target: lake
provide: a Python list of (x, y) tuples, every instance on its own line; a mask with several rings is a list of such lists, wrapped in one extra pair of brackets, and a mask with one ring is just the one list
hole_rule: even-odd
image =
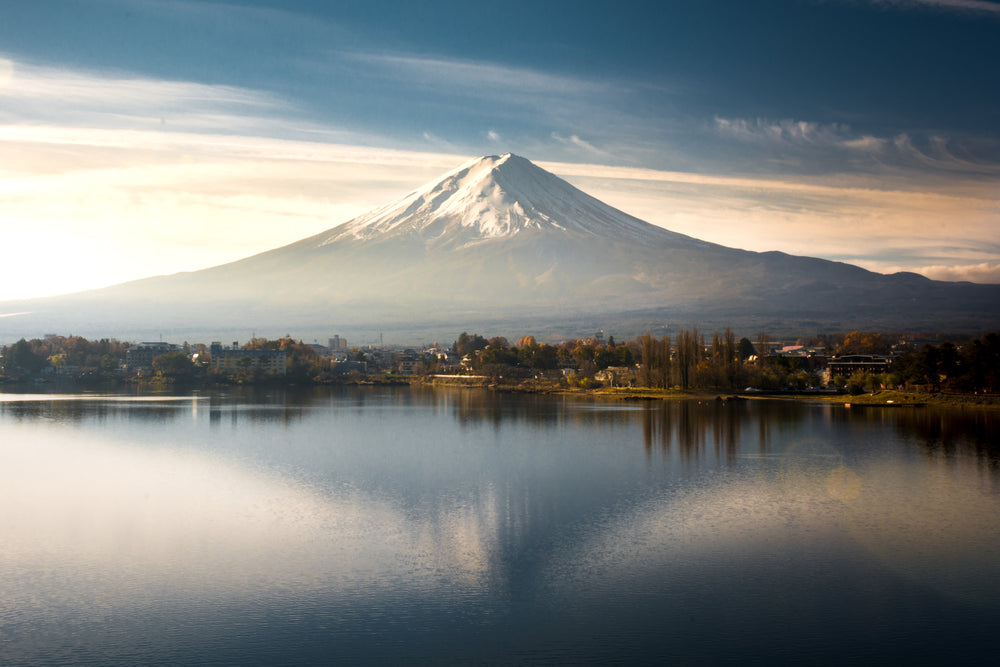
[(777, 401), (602, 402), (579, 398), (488, 393), (480, 389), (358, 388), (234, 391), (177, 396), (0, 395), (0, 665), (41, 665), (408, 663), (744, 663), (755, 658), (766, 664), (867, 663), (949, 664), (994, 661), (1000, 617), (1000, 438), (997, 413), (923, 408), (865, 408)]

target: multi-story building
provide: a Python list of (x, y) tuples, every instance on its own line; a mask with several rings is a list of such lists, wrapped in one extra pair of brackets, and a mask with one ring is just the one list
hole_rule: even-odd
[(893, 361), (891, 357), (876, 355), (866, 355), (856, 354), (830, 358), (828, 362), (828, 370), (831, 376), (838, 375), (848, 377), (859, 372), (883, 373), (888, 372)]
[(219, 342), (212, 342), (210, 349), (210, 370), (231, 373), (246, 370), (258, 370), (269, 375), (285, 375), (287, 370), (287, 352), (283, 350), (250, 350), (240, 349), (235, 341), (231, 347), (225, 347)]

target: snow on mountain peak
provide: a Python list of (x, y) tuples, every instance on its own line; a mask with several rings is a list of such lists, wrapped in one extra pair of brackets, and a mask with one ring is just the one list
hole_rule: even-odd
[(626, 214), (603, 203), (521, 157), (507, 153), (473, 159), (435, 181), (412, 192), (399, 201), (381, 207), (321, 234), (316, 240), (322, 245), (349, 239), (365, 242), (400, 236), (422, 240), (426, 245), (458, 248), (498, 238), (508, 237), (530, 230), (555, 230), (572, 234), (615, 238), (644, 236), (665, 231)]

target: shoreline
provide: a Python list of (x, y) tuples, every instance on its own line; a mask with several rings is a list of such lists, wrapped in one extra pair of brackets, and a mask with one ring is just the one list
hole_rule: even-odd
[(749, 401), (789, 401), (839, 404), (848, 407), (871, 407), (904, 408), (933, 407), (992, 410), (1000, 410), (1000, 395), (913, 392), (890, 390), (852, 395), (848, 393), (834, 394), (823, 392), (794, 392), (782, 393), (775, 391), (687, 390), (638, 387), (603, 387), (591, 388), (569, 387), (555, 382), (523, 381), (515, 383), (493, 382), (481, 376), (456, 376), (448, 377), (398, 376), (392, 377), (370, 376), (366, 378), (334, 383), (307, 383), (270, 381), (259, 383), (173, 382), (162, 378), (91, 383), (80, 383), (67, 380), (41, 383), (0, 381), (0, 388), (17, 391), (55, 389), (74, 391), (115, 388), (137, 388), (161, 392), (173, 389), (223, 389), (229, 387), (279, 387), (368, 386), (377, 387), (400, 386), (482, 389), (498, 393), (537, 394), (590, 398), (613, 401)]
[(445, 382), (416, 379), (414, 384), (430, 386), (480, 388), (505, 393), (542, 394), (599, 398), (609, 400), (647, 401), (666, 400), (682, 400), (719, 401), (766, 400), (812, 402), (849, 405), (853, 407), (884, 407), (895, 408), (938, 407), (1000, 410), (1000, 395), (933, 393), (882, 390), (876, 393), (850, 394), (833, 394), (822, 392), (799, 393), (753, 392), (722, 390), (688, 390), (635, 387), (625, 388), (600, 387), (591, 389), (575, 388), (529, 381), (518, 383), (491, 383), (481, 380), (477, 382)]

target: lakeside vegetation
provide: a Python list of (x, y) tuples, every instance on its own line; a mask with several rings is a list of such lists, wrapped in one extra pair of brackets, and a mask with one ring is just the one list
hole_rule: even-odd
[[(208, 346), (185, 343), (156, 356), (141, 367), (129, 360), (131, 344), (111, 339), (92, 341), (76, 336), (20, 340), (0, 350), (0, 382), (59, 383), (85, 387), (129, 385), (202, 387), (232, 384), (261, 384), (412, 383), (481, 385), (507, 391), (586, 392), (597, 395), (638, 398), (719, 393), (755, 395), (840, 393), (851, 395), (855, 403), (874, 400), (907, 403), (996, 403), (1000, 388), (1000, 334), (992, 333), (977, 337), (916, 336), (866, 332), (821, 335), (795, 340), (794, 353), (775, 351), (775, 344), (762, 332), (753, 340), (737, 337), (729, 328), (708, 337), (696, 329), (682, 329), (674, 337), (645, 335), (622, 343), (601, 335), (549, 344), (524, 335), (513, 343), (501, 336), (488, 338), (463, 331), (449, 348), (435, 344), (424, 349), (352, 348), (334, 360), (316, 348), (288, 336), (274, 340), (254, 338), (241, 349), (285, 351), (286, 360), (283, 374), (268, 374), (250, 365), (224, 371), (211, 367)], [(885, 361), (885, 372), (863, 371), (846, 376), (827, 373), (826, 363), (846, 355), (880, 355)]]

